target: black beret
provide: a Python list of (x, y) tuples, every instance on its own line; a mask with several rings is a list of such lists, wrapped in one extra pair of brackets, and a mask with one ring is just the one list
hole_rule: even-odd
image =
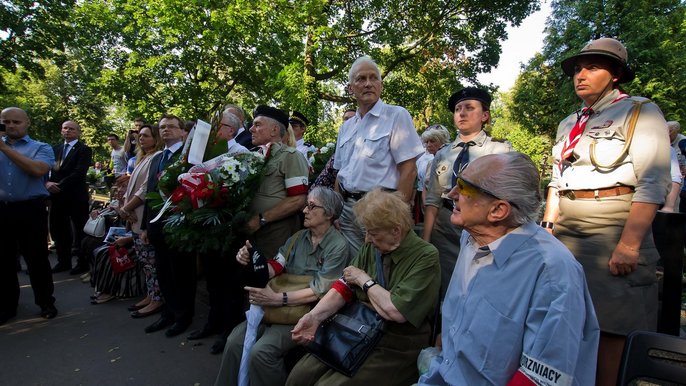
[(263, 116), (271, 118), (277, 121), (282, 124), (286, 127), (289, 125), (288, 114), (282, 110), (272, 107), (264, 105), (259, 105), (254, 109), (253, 114), (254, 117)]
[(487, 109), (490, 108), (491, 97), (487, 91), (485, 90), (474, 87), (467, 87), (454, 93), (449, 99), (447, 105), (449, 111), (454, 112), (456, 104), (464, 100), (475, 100), (479, 101), (483, 103)]
[(309, 121), (303, 114), (299, 112), (294, 110), (289, 119), (290, 124), (291, 123), (297, 123), (301, 124), (305, 126), (309, 125)]

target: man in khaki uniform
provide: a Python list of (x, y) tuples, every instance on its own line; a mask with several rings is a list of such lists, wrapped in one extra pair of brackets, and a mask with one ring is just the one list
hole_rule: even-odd
[(459, 131), (455, 141), (436, 153), (430, 172), (429, 182), (425, 196), (425, 221), (423, 239), (435, 245), (439, 251), (441, 267), (441, 299), (446, 292), (460, 249), (461, 228), (454, 225), (449, 221), (454, 205), (447, 195), (454, 186), (456, 175), (471, 161), (488, 154), (505, 153), (513, 149), (508, 142), (493, 139), (483, 130), (483, 126), (490, 121), (490, 95), (484, 90), (472, 87), (468, 87), (454, 93), (448, 100), (448, 109), (454, 113), (454, 122)]
[(276, 255), (280, 246), (284, 244), (287, 239), (300, 228), (300, 222), (298, 214), (305, 205), (308, 189), (308, 168), (306, 160), (296, 149), (285, 146), (281, 143), (281, 139), (285, 133), (288, 126), (288, 114), (276, 108), (261, 105), (255, 109), (253, 125), (250, 130), (254, 144), (263, 148), (266, 158), (265, 175), (252, 203), (252, 209), (255, 214), (248, 223), (248, 230), (251, 234), (250, 241), (255, 249), (270, 258)]

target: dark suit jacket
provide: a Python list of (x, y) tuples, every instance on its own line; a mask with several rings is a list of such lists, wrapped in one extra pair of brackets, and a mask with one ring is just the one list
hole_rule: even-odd
[(255, 147), (252, 142), (252, 135), (248, 129), (245, 129), (244, 131), (235, 137), (236, 142), (237, 142), (248, 149), (252, 151)]
[(92, 149), (85, 144), (80, 139), (69, 151), (65, 159), (63, 156), (64, 142), (53, 146), (53, 150), (55, 155), (56, 164), (50, 174), (49, 181), (58, 183), (62, 192), (55, 194), (51, 194), (51, 199), (66, 200), (89, 200), (88, 185), (86, 179), (87, 172), (92, 162)]
[[(141, 229), (147, 231), (148, 237), (153, 243), (161, 241), (163, 237), (162, 233), (163, 221), (160, 220), (154, 223), (150, 223), (150, 220), (154, 219), (160, 210), (151, 208), (146, 199), (141, 225)], [(164, 153), (162, 152), (152, 157), (150, 168), (148, 175), (147, 185), (147, 192), (157, 192), (158, 188), (159, 173), (161, 160)], [(166, 163), (162, 166), (162, 170), (174, 162), (179, 159), (182, 150), (181, 148), (176, 151)]]

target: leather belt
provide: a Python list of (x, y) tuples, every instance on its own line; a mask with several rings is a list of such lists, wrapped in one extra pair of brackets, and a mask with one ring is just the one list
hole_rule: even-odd
[(443, 207), (451, 211), (454, 209), (454, 204), (453, 200), (444, 198), (442, 201)]
[(47, 197), (40, 197), (26, 200), (16, 201), (4, 201), (0, 200), (0, 207), (10, 208), (11, 207), (24, 207), (33, 205), (38, 204), (45, 205), (46, 203)]
[(560, 197), (565, 197), (571, 200), (580, 199), (596, 199), (623, 195), (632, 193), (636, 190), (632, 187), (626, 186), (618, 186), (614, 187), (600, 189), (590, 190), (563, 190), (559, 192)]
[(356, 201), (361, 199), (366, 193), (367, 192), (350, 192), (343, 189), (341, 189), (341, 193), (345, 201), (346, 200), (350, 198)]

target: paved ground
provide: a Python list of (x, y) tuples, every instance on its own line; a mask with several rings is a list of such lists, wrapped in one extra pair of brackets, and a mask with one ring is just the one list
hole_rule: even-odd
[[(5, 385), (213, 385), (221, 357), (208, 353), (215, 337), (193, 342), (185, 340), (187, 333), (174, 338), (167, 338), (162, 331), (148, 335), (143, 331), (144, 327), (157, 320), (158, 314), (142, 319), (131, 319), (126, 308), (139, 299), (116, 300), (100, 305), (91, 305), (89, 297), (91, 290), (89, 286), (80, 282), (77, 276), (62, 273), (54, 274), (56, 305), (59, 311), (58, 317), (52, 320), (45, 320), (39, 317), (39, 308), (33, 304), (33, 296), (26, 273), (21, 272), (19, 276), (22, 286), (17, 318), (0, 327), (0, 384)], [(201, 327), (207, 316), (206, 294), (201, 283), (198, 295), (196, 317), (189, 331)], [(55, 265), (55, 258), (51, 255), (51, 264)]]

